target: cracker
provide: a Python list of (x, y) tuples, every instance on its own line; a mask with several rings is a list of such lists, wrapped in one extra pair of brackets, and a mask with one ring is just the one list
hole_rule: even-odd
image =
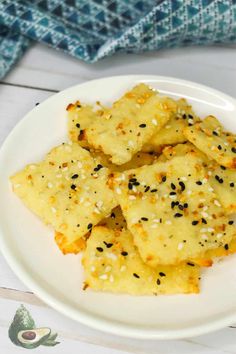
[(206, 154), (210, 159), (214, 159), (217, 163), (226, 167), (234, 169), (236, 168), (236, 137), (234, 134), (224, 131), (223, 127), (216, 118), (212, 116), (207, 116), (204, 120), (200, 122), (195, 124), (194, 126), (185, 128), (184, 133), (187, 139), (191, 142), (200, 150)]
[(207, 267), (211, 266), (216, 258), (220, 258), (225, 257), (232, 254), (236, 253), (236, 240), (234, 237), (230, 243), (220, 247), (213, 250), (210, 250), (205, 253), (204, 258), (200, 259), (194, 259), (192, 260), (194, 264), (196, 264), (200, 266)]
[(216, 195), (207, 180), (205, 170), (197, 157), (188, 154), (185, 156), (175, 157), (169, 161), (139, 168), (120, 174), (115, 174), (109, 184), (114, 190), (127, 222), (128, 228), (134, 236), (134, 242), (138, 248), (143, 261), (149, 265), (154, 267), (160, 264), (176, 264), (194, 258), (202, 258), (207, 250), (216, 248), (229, 243), (235, 233), (235, 227), (228, 224), (228, 221)]
[(136, 153), (141, 150), (143, 145), (152, 137), (154, 133), (158, 132), (171, 117), (176, 105), (172, 99), (160, 96), (145, 84), (140, 84), (125, 94), (122, 98), (115, 102), (107, 115), (108, 119), (97, 119), (84, 131), (89, 144), (98, 150), (102, 150), (106, 154), (111, 156), (111, 160), (114, 164), (121, 165), (131, 160), (132, 156)]
[(99, 111), (94, 109), (97, 108), (90, 105), (83, 105), (79, 102), (81, 101), (76, 101), (76, 102), (72, 104), (72, 103), (67, 106), (68, 118), (68, 134), (71, 141), (78, 143), (82, 146), (85, 147), (89, 147), (89, 145), (85, 137), (84, 131), (90, 124), (94, 122), (94, 121), (99, 115)]
[(155, 133), (148, 143), (143, 147), (143, 151), (155, 151), (160, 152), (161, 148), (166, 145), (172, 145), (185, 142), (187, 140), (183, 132), (184, 128), (188, 126), (192, 126), (195, 122), (199, 120), (199, 119), (194, 112), (191, 107), (186, 100), (182, 98), (177, 101), (176, 111), (172, 117), (167, 123), (159, 132)]
[(190, 143), (185, 144), (180, 144), (173, 147), (166, 147), (163, 151), (163, 155), (165, 155), (167, 159), (169, 159), (175, 156), (183, 156), (187, 154), (191, 154), (199, 157), (202, 161), (203, 165), (207, 171), (206, 177), (217, 195), (222, 207), (226, 210), (228, 214), (234, 213), (236, 210), (236, 174), (234, 169), (230, 169), (223, 166), (218, 165), (214, 160), (209, 160), (206, 155), (199, 150), (193, 145)]
[(129, 169), (136, 168), (146, 165), (150, 165), (156, 161), (158, 157), (158, 155), (154, 153), (150, 152), (149, 153), (143, 152), (139, 152), (134, 155), (130, 161), (124, 164), (120, 165), (116, 165), (111, 162), (109, 156), (101, 152), (93, 150), (90, 150), (90, 153), (96, 158), (100, 160), (101, 164), (110, 169), (111, 171), (116, 172), (122, 172)]
[(132, 236), (128, 230), (112, 230), (105, 227), (97, 226), (93, 228), (83, 257), (83, 264), (85, 272), (85, 286), (97, 291), (105, 291), (117, 293), (125, 293), (135, 295), (154, 295), (165, 294), (188, 293), (199, 293), (199, 267), (186, 265), (172, 266), (158, 266), (155, 270), (143, 263), (139, 254), (133, 243)]
[[(85, 249), (86, 245), (86, 241), (89, 236), (90, 236), (90, 232), (85, 235), (84, 237), (79, 239), (72, 242), (69, 242), (67, 237), (66, 235), (56, 231), (54, 237), (54, 239), (58, 247), (64, 255), (65, 254), (77, 254)], [(118, 206), (112, 210), (110, 215), (99, 222), (98, 226), (105, 226), (111, 229), (120, 229), (127, 228), (126, 221), (123, 215), (120, 207)]]
[(89, 230), (106, 216), (110, 214), (111, 210), (117, 205), (113, 193), (107, 186), (108, 176), (110, 171), (98, 163), (98, 161), (90, 156), (89, 152), (82, 148), (77, 144), (63, 144), (51, 150), (42, 162), (28, 165), (21, 171), (15, 174), (11, 179), (14, 192), (22, 199), (25, 204), (47, 224), (51, 224), (56, 231), (66, 235), (69, 243), (86, 235)]

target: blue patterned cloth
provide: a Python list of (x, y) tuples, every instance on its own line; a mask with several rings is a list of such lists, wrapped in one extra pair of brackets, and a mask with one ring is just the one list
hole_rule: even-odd
[(227, 0), (223, 1), (217, 0), (128, 0), (0, 0), (0, 78), (4, 77), (33, 41), (38, 41), (87, 62), (94, 62), (106, 56), (119, 52), (140, 52), (157, 50), (163, 48), (191, 45), (201, 45), (217, 43), (228, 43), (236, 41), (236, 0)]

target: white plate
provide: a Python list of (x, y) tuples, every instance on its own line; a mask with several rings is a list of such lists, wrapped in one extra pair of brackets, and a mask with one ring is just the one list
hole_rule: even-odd
[(141, 81), (149, 84), (161, 92), (176, 98), (186, 97), (200, 116), (211, 114), (216, 115), (228, 129), (235, 131), (236, 103), (232, 98), (210, 88), (190, 82), (172, 78), (153, 76), (121, 76), (92, 81), (68, 89), (53, 96), (33, 109), (14, 129), (6, 140), (0, 151), (0, 245), (3, 253), (12, 268), (22, 281), (44, 301), (57, 310), (73, 319), (100, 330), (129, 337), (156, 339), (179, 338), (198, 335), (218, 329), (236, 321), (236, 256), (231, 256), (209, 269), (203, 271), (200, 295), (186, 295), (147, 297), (134, 297), (82, 291), (83, 272), (80, 263), (80, 257), (75, 255), (63, 256), (54, 243), (52, 230), (41, 223), (39, 219), (30, 212), (12, 192), (7, 178), (28, 163), (40, 160), (49, 149), (66, 140), (66, 115), (65, 106), (79, 98), (83, 102), (92, 102), (99, 100), (105, 103), (110, 103), (131, 87)]

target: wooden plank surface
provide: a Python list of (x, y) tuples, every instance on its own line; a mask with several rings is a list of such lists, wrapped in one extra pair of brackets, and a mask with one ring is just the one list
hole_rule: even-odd
[[(235, 46), (222, 47), (186, 48), (139, 55), (120, 55), (106, 59), (94, 65), (84, 63), (40, 45), (35, 45), (16, 66), (14, 70), (0, 83), (0, 100), (1, 104), (0, 117), (0, 145), (15, 125), (37, 102), (41, 102), (57, 91), (84, 81), (106, 76), (128, 74), (155, 74), (173, 76), (202, 83), (221, 90), (236, 97), (236, 51)], [(0, 353), (4, 354), (24, 352), (22, 348), (15, 347), (8, 338), (7, 333), (9, 325), (19, 304), (23, 304), (29, 309), (39, 326), (48, 326), (58, 333), (61, 344), (54, 348), (39, 347), (33, 351), (37, 353), (47, 353), (54, 352), (59, 354), (79, 352), (85, 354), (95, 353), (114, 354), (122, 352), (129, 353), (143, 353), (158, 354), (173, 353), (177, 354), (198, 353), (204, 354), (213, 353), (236, 353), (235, 328), (226, 328), (220, 331), (200, 337), (178, 341), (143, 341), (121, 338), (90, 329), (61, 315), (43, 303), (16, 277), (0, 254)]]

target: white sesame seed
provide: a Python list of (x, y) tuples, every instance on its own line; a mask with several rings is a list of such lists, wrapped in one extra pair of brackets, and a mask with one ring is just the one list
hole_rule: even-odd
[(203, 211), (207, 211), (208, 210), (208, 206), (204, 206), (203, 209)]
[(176, 199), (178, 197), (175, 195), (169, 195), (169, 198), (172, 199)]
[(116, 190), (115, 190), (117, 194), (121, 194), (122, 193), (120, 188), (116, 188)]
[(96, 172), (95, 175), (94, 173), (92, 177), (97, 178), (98, 176), (98, 174)]
[(82, 179), (86, 179), (86, 176), (85, 175), (81, 175), (80, 179), (81, 178)]
[(129, 198), (129, 200), (135, 200), (136, 198), (136, 196), (132, 195), (130, 195)]
[(96, 202), (96, 206), (100, 209), (103, 205), (103, 201), (102, 200), (98, 200), (100, 201)]
[(212, 146), (211, 149), (213, 151), (217, 148), (214, 146)]
[(157, 228), (159, 226), (157, 224), (153, 224), (149, 227), (152, 228)]
[(65, 178), (68, 182), (70, 180), (69, 176), (65, 176)]
[(204, 228), (200, 229), (200, 232), (203, 233), (207, 232), (207, 228)]
[(206, 184), (207, 183), (207, 179), (205, 177), (202, 181), (203, 184)]
[(204, 218), (208, 218), (209, 216), (209, 214), (205, 212), (201, 212), (201, 214)]
[(68, 169), (68, 167), (64, 167), (63, 169), (62, 167), (62, 171), (67, 171)]
[(198, 200), (202, 203), (206, 201), (206, 199), (202, 198), (204, 199), (200, 199)]
[(187, 195), (191, 195), (192, 193), (191, 189), (190, 191), (189, 189), (187, 192)]
[(207, 240), (208, 238), (209, 237), (205, 234), (201, 235), (201, 237), (202, 239)]
[(170, 125), (166, 125), (165, 127), (166, 129), (170, 129), (172, 127)]
[(83, 203), (84, 201), (84, 197), (80, 197), (79, 200), (80, 203)]
[(214, 190), (214, 189), (210, 187), (211, 188), (208, 188), (209, 193), (210, 192), (213, 192)]
[(147, 198), (147, 196), (145, 195), (144, 196), (143, 195), (141, 199), (143, 200), (146, 200)]
[(79, 168), (82, 168), (83, 164), (79, 161), (78, 160), (77, 165)]
[(230, 145), (226, 142), (224, 142), (224, 145), (226, 146)]
[(52, 212), (55, 213), (56, 213), (57, 210), (53, 207), (51, 207)]
[(124, 272), (126, 270), (126, 266), (124, 265), (122, 265), (120, 269), (120, 272)]
[(167, 220), (165, 223), (165, 224), (170, 225), (172, 224), (171, 220)]
[(184, 176), (179, 178), (183, 181), (187, 181), (187, 178)]
[(160, 219), (153, 219), (153, 222), (158, 223), (160, 222)]
[(207, 173), (210, 177), (212, 175), (212, 171), (208, 171)]
[(223, 234), (221, 233), (219, 233), (216, 235), (217, 239), (221, 239), (219, 238), (223, 237)]
[(117, 260), (117, 256), (115, 254), (111, 253), (106, 253), (106, 257), (113, 260)]
[(134, 142), (130, 140), (128, 142), (128, 146), (133, 147), (134, 146)]
[(156, 127), (157, 123), (157, 120), (156, 119), (152, 119), (153, 126), (154, 124)]
[(214, 228), (209, 227), (208, 229), (207, 227), (207, 231), (210, 232), (214, 232), (215, 231)]
[(100, 275), (99, 278), (99, 279), (103, 280), (107, 280), (108, 278), (107, 274), (102, 274), (104, 275)]
[(111, 271), (112, 267), (108, 265), (109, 266), (106, 266), (104, 270), (106, 273), (110, 271)]
[(94, 210), (94, 211), (96, 214), (100, 214), (101, 213), (99, 209), (95, 207)]
[(47, 185), (49, 189), (50, 187), (50, 190), (53, 186), (53, 184), (49, 182)]
[(114, 278), (112, 274), (111, 274), (109, 278), (110, 283), (111, 282), (114, 282)]
[(219, 207), (221, 207), (221, 205), (218, 200), (214, 200), (214, 204)]
[(178, 250), (182, 250), (183, 246), (184, 246), (183, 243), (179, 243), (178, 246)]
[(189, 118), (188, 121), (188, 123), (192, 124), (193, 123), (193, 119)]
[(137, 189), (134, 185), (132, 189), (134, 192), (137, 192)]
[(96, 269), (95, 266), (91, 266), (91, 268), (90, 268), (93, 273)]

